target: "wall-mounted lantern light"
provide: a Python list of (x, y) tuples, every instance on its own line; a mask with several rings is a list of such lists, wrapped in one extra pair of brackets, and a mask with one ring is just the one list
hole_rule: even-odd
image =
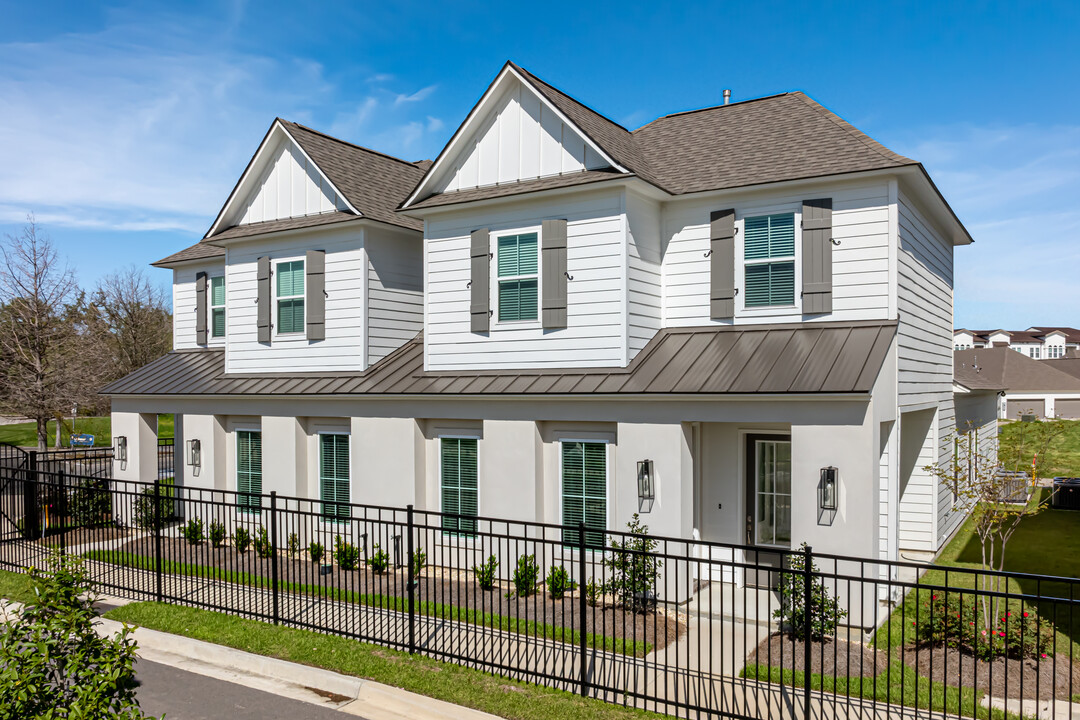
[(836, 467), (829, 466), (820, 469), (819, 496), (819, 506), (822, 511), (828, 511), (833, 512), (837, 510), (838, 504), (838, 485), (837, 478), (838, 472)]
[(192, 439), (188, 441), (187, 464), (193, 468), (197, 468), (201, 466), (201, 443), (199, 439)]
[(114, 452), (116, 461), (127, 462), (127, 436), (117, 436), (115, 439), (115, 448)]
[(639, 507), (639, 511), (644, 512), (650, 512), (655, 495), (655, 479), (653, 461), (648, 459), (637, 461), (637, 476)]

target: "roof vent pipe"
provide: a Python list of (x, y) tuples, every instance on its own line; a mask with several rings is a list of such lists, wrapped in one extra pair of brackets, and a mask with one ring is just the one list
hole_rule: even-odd
[(723, 105), (729, 105), (731, 98), (731, 89), (723, 89)]

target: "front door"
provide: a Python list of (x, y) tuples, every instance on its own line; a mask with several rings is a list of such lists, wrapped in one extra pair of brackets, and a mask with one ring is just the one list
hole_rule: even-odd
[(747, 564), (755, 567), (746, 568), (747, 585), (758, 587), (777, 587), (780, 575), (770, 568), (781, 568), (784, 555), (774, 551), (791, 548), (791, 441), (789, 435), (748, 435), (746, 439), (746, 544), (755, 549), (747, 551)]

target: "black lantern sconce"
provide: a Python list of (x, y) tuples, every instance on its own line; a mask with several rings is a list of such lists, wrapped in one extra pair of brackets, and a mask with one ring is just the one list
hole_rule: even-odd
[(654, 465), (652, 460), (646, 459), (637, 462), (637, 477), (639, 508), (639, 512), (645, 513), (650, 512), (655, 496), (655, 484)]
[(199, 439), (192, 439), (187, 442), (188, 447), (187, 464), (193, 468), (199, 468), (201, 465), (201, 443)]
[(114, 459), (125, 464), (127, 461), (127, 436), (117, 436), (115, 440)]
[(838, 476), (838, 471), (836, 467), (829, 466), (821, 468), (818, 489), (819, 522), (824, 518), (826, 523), (831, 525), (838, 508), (838, 495), (839, 491)]

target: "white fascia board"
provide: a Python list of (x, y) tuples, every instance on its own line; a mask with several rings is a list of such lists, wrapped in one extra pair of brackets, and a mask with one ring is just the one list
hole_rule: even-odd
[(604, 179), (593, 182), (541, 190), (531, 191), (510, 195), (462, 202), (400, 211), (403, 215), (420, 219), (429, 219), (439, 214), (454, 212), (460, 212), (463, 208), (474, 209), (526, 200), (543, 199), (572, 194), (579, 194), (585, 191), (629, 187), (637, 177), (632, 175), (624, 176), (613, 175), (610, 179)]
[(242, 196), (241, 189), (246, 189), (250, 178), (254, 177), (256, 169), (261, 171), (263, 167), (262, 161), (271, 144), (270, 140), (279, 129), (288, 140), (296, 146), (307, 161), (315, 167), (319, 174), (342, 200), (351, 211), (360, 215), (356, 209), (325, 174), (281, 123), (279, 119), (275, 119), (272, 125), (225, 203), (205, 237), (209, 238), (219, 230), (224, 218), (228, 216), (238, 197)]
[(540, 92), (508, 63), (507, 63), (479, 100), (418, 185), (401, 206), (402, 211), (407, 209), (430, 185), (439, 174), (449, 158), (455, 155), (456, 148), (469, 136), (484, 115), (482, 111), (493, 99), (506, 78), (511, 75), (526, 87), (565, 124), (575, 129), (585, 142), (613, 167), (623, 173), (630, 173), (628, 169), (616, 162), (581, 129), (560, 111)]
[[(359, 226), (366, 226), (380, 222), (363, 216), (358, 216), (354, 219), (334, 223), (273, 231), (218, 240), (212, 238), (205, 242), (216, 247), (226, 248), (241, 244), (273, 238), (287, 237), (292, 235), (317, 233), (344, 227), (353, 228)], [(379, 223), (388, 227), (397, 228), (395, 226), (384, 223)], [(411, 231), (401, 229), (407, 233)]]

